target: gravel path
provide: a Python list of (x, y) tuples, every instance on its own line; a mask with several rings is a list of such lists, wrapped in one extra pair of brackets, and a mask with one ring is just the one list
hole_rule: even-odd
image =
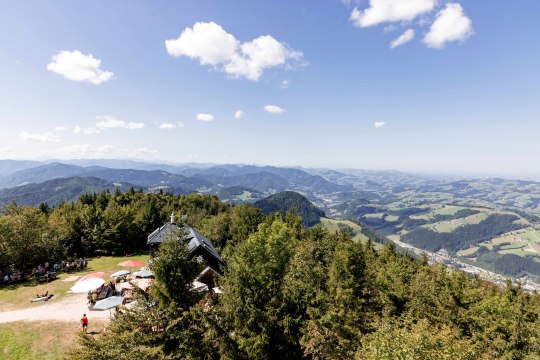
[(19, 321), (40, 321), (47, 320), (67, 322), (74, 322), (78, 323), (83, 313), (86, 313), (91, 324), (92, 319), (109, 319), (109, 311), (89, 311), (86, 298), (86, 294), (73, 294), (61, 300), (52, 299), (47, 302), (40, 302), (35, 304), (37, 306), (19, 310), (0, 312), (0, 323), (5, 323)]

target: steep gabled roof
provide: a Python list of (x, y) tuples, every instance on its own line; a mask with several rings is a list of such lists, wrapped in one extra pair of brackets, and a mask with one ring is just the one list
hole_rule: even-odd
[(172, 239), (178, 239), (178, 235), (181, 231), (180, 227), (173, 223), (167, 223), (158, 228), (149, 235), (148, 234), (148, 239), (147, 244), (154, 244), (161, 243), (168, 237), (172, 237)]
[(210, 240), (191, 227), (187, 224), (183, 223), (179, 226), (172, 222), (170, 222), (157, 229), (148, 236), (148, 245), (156, 245), (160, 244), (167, 239), (179, 240), (179, 234), (185, 233), (188, 241), (189, 239), (188, 248), (191, 257), (196, 256), (202, 256), (208, 266), (218, 274), (223, 275), (221, 268), (227, 266), (225, 261), (220, 256)]

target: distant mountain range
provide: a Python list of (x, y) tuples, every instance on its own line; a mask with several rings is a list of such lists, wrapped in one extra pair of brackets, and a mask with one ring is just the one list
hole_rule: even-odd
[(540, 271), (536, 265), (540, 260), (540, 182), (491, 178), (480, 179), (421, 175), (395, 171), (374, 171), (351, 169), (310, 169), (286, 167), (242, 165), (188, 164), (161, 164), (127, 160), (79, 160), (55, 162), (0, 160), (0, 205), (13, 200), (22, 205), (38, 205), (44, 201), (53, 206), (65, 201), (72, 201), (86, 193), (121, 190), (126, 191), (131, 187), (148, 192), (164, 191), (179, 194), (197, 193), (217, 195), (220, 199), (233, 204), (252, 203), (266, 212), (293, 210), (301, 215), (308, 226), (315, 225), (324, 214), (333, 219), (349, 219), (390, 237), (429, 251), (445, 250), (453, 257), (503, 273), (513, 275), (531, 274), (540, 278)]
[[(244, 166), (236, 165), (201, 166), (148, 164), (139, 162), (105, 160), (103, 164), (110, 165), (127, 166), (131, 165), (138, 168), (111, 168), (97, 165), (98, 161), (86, 161), (87, 166), (57, 162), (46, 163), (6, 160), (1, 160), (0, 165), (0, 190), (0, 203), (16, 200), (22, 204), (37, 205), (44, 196), (36, 194), (47, 188), (50, 180), (56, 180), (55, 185), (67, 184), (57, 190), (50, 205), (55, 205), (60, 201), (72, 198), (73, 189), (78, 181), (81, 189), (91, 184), (98, 188), (109, 188), (112, 183), (126, 184), (149, 191), (162, 191), (183, 194), (194, 192), (218, 195), (224, 200), (234, 203), (253, 202), (273, 193), (289, 190), (298, 191), (314, 200), (320, 197), (354, 189), (351, 185), (336, 184), (316, 174), (310, 174), (300, 169), (267, 166), (261, 167), (248, 165)], [(102, 179), (103, 183), (96, 184), (94, 179)], [(85, 163), (82, 159), (79, 163)]]

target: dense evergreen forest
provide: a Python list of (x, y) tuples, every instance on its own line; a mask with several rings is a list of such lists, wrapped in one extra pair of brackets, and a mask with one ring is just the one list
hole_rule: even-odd
[(302, 217), (303, 224), (308, 227), (320, 223), (320, 218), (325, 216), (325, 212), (315, 207), (305, 196), (293, 191), (284, 191), (269, 196), (261, 200), (257, 201), (254, 205), (262, 210), (267, 215), (277, 211), (281, 211), (285, 212), (289, 211), (293, 211)]
[(15, 270), (26, 272), (41, 263), (58, 261), (72, 257), (106, 255), (116, 254), (123, 255), (147, 249), (147, 235), (166, 222), (173, 211), (179, 215), (186, 215), (185, 221), (209, 236), (220, 251), (226, 242), (236, 242), (248, 235), (248, 230), (254, 230), (263, 217), (260, 210), (246, 205), (232, 206), (219, 201), (217, 197), (196, 194), (176, 196), (168, 193), (144, 194), (139, 190), (132, 189), (124, 193), (118, 191), (114, 193), (106, 192), (83, 195), (75, 202), (65, 202), (51, 209), (46, 203), (38, 207), (21, 206), (11, 203), (3, 207), (0, 217), (0, 271)]
[(398, 253), (390, 244), (376, 251), (372, 242), (354, 243), (346, 231), (332, 233), (319, 226), (305, 228), (300, 217), (291, 214), (275, 213), (265, 217), (260, 210), (247, 205), (230, 206), (211, 196), (195, 195), (145, 194), (132, 190), (125, 193), (86, 195), (74, 203), (66, 203), (51, 209), (44, 205), (38, 208), (8, 205), (0, 218), (0, 242), (3, 266), (14, 266), (77, 254), (91, 255), (145, 249), (146, 234), (168, 220), (171, 211), (187, 215), (186, 221), (212, 240), (229, 265), (224, 277), (217, 279), (223, 294), (216, 298), (206, 293), (193, 292), (190, 285), (201, 269), (196, 261), (187, 259), (187, 245), (181, 241), (164, 242), (157, 258), (151, 265), (157, 279), (147, 292), (139, 291), (137, 306), (118, 313), (107, 328), (105, 336), (82, 336), (69, 355), (71, 359), (420, 359), (538, 359), (540, 352), (540, 297), (508, 284), (504, 289), (440, 265), (430, 266), (425, 258), (418, 260)]

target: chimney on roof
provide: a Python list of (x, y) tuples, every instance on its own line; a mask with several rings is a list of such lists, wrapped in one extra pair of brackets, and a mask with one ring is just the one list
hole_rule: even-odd
[(170, 219), (171, 224), (173, 224), (175, 221), (174, 210), (171, 214)]

